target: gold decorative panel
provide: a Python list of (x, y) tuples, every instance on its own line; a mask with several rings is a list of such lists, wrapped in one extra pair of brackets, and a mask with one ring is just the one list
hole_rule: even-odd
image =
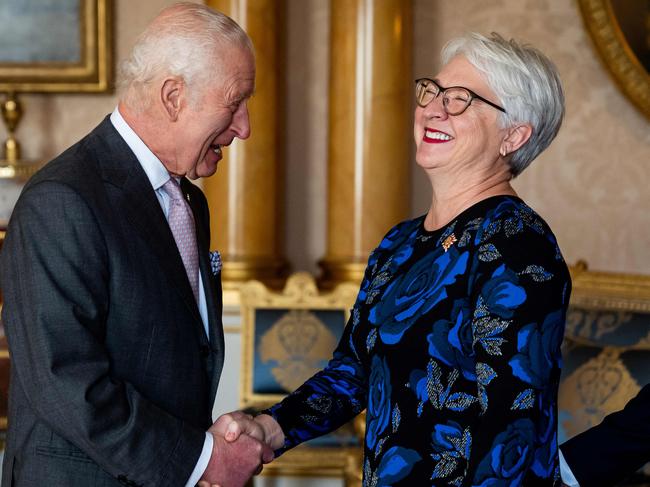
[[(296, 273), (289, 277), (283, 291), (275, 291), (258, 281), (251, 281), (241, 286), (242, 344), (242, 370), (241, 404), (245, 408), (261, 409), (279, 401), (319, 370), (323, 368), (331, 357), (346, 324), (359, 287), (352, 283), (341, 283), (330, 292), (320, 293), (312, 276), (307, 273)], [(264, 468), (264, 475), (293, 476), (326, 476), (343, 477), (346, 487), (360, 485), (360, 461), (364, 419), (362, 415), (353, 422), (326, 436), (312, 440), (288, 452)]]

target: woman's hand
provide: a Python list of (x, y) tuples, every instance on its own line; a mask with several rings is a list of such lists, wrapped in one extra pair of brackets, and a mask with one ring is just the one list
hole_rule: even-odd
[(272, 450), (276, 450), (284, 445), (285, 438), (282, 429), (275, 419), (269, 415), (262, 414), (254, 418), (250, 415), (246, 414), (241, 411), (235, 411), (221, 415), (210, 429), (210, 433), (221, 435), (229, 442), (235, 441), (242, 434), (248, 435), (268, 445)]

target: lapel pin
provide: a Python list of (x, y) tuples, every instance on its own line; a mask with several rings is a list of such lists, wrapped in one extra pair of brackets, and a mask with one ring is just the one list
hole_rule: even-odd
[(450, 247), (456, 242), (457, 242), (457, 237), (452, 232), (441, 244), (445, 252), (447, 252)]

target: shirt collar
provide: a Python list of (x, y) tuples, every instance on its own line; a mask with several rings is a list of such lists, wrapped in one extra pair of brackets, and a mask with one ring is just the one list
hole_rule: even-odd
[(161, 187), (170, 179), (170, 175), (165, 167), (162, 163), (147, 146), (131, 127), (129, 126), (120, 113), (117, 106), (110, 116), (110, 121), (129, 147), (132, 150), (147, 176), (154, 190), (158, 190)]

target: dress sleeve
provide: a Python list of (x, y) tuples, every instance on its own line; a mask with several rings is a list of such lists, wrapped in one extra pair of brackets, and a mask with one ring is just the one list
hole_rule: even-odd
[(276, 451), (276, 456), (301, 443), (333, 431), (352, 419), (366, 407), (368, 383), (367, 365), (357, 344), (364, 342), (367, 331), (360, 321), (361, 309), (365, 304), (367, 292), (370, 286), (379, 251), (375, 250), (370, 256), (363, 280), (354, 306), (342, 336), (334, 352), (333, 357), (322, 371), (317, 373), (282, 401), (264, 412), (273, 416), (280, 425), (285, 435), (285, 445)]
[(568, 271), (551, 234), (529, 230), (511, 235), (504, 232), (478, 243), (474, 252), (469, 290), (471, 312), (472, 348), (475, 358), (478, 414), (470, 424), (471, 446), (466, 477), (472, 486), (499, 484), (505, 480), (510, 485), (520, 485), (530, 475), (545, 479), (554, 478), (557, 468), (556, 405), (561, 363), (561, 345), (570, 290)]

